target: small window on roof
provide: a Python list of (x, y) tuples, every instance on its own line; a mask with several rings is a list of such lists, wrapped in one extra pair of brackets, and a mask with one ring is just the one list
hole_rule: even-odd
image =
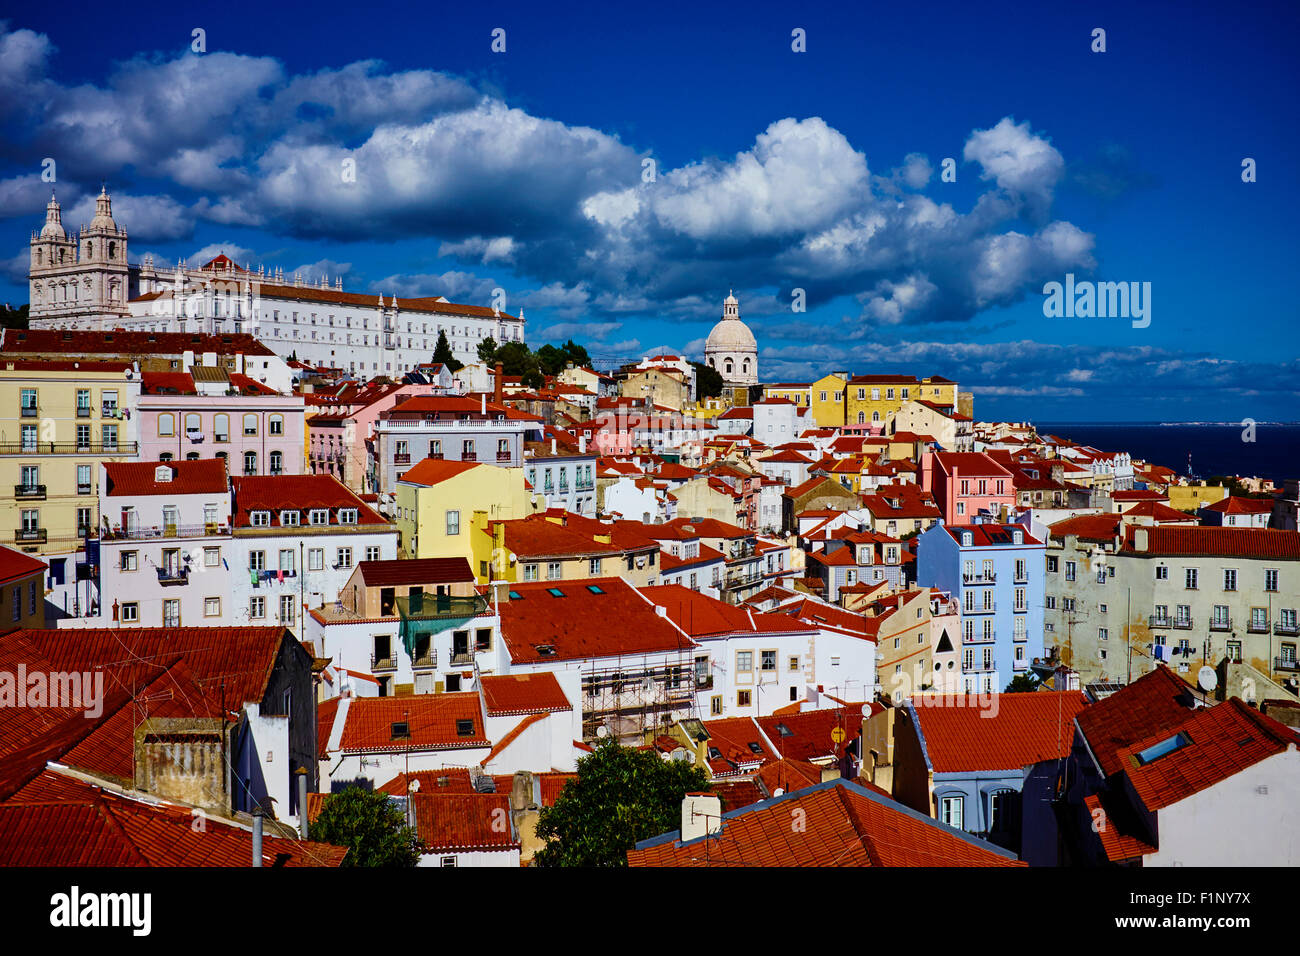
[(759, 743), (751, 741), (748, 745), (750, 750), (756, 755), (760, 755), (763, 753), (763, 749)]
[(1179, 732), (1173, 736), (1141, 751), (1134, 756), (1140, 766), (1148, 764), (1175, 751), (1191, 744), (1191, 739), (1185, 732)]
[(391, 732), (391, 739), (410, 739), (409, 722), (402, 722), (396, 722), (392, 723), (390, 728)]
[(710, 759), (720, 759), (722, 756), (720, 749), (716, 747), (710, 746), (708, 749), (708, 755)]
[(783, 723), (778, 723), (777, 728), (779, 735), (784, 737), (793, 736), (793, 733), (788, 726)]
[(602, 588), (596, 585), (587, 585), (587, 590), (594, 594), (601, 594), (605, 593)]
[(457, 737), (472, 737), (474, 734), (474, 725), (472, 719), (458, 719), (456, 723)]
[(548, 588), (547, 591), (551, 596), (556, 598), (563, 597), (564, 595), (563, 591), (558, 588)]
[(508, 592), (508, 596), (511, 601), (515, 601), (523, 599), (521, 594), (516, 591), (512, 590)]

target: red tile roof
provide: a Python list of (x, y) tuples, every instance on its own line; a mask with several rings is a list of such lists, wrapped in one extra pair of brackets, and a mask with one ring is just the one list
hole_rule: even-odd
[[(1300, 734), (1232, 697), (1220, 704), (1195, 711), (1181, 723), (1136, 740), (1117, 751), (1116, 758), (1148, 811), (1156, 811), (1185, 799), (1263, 760), (1300, 744)], [(1139, 763), (1137, 754), (1178, 734), (1186, 735), (1187, 744), (1145, 763)]]
[(1204, 506), (1202, 510), (1217, 512), (1222, 514), (1239, 515), (1271, 514), (1273, 507), (1273, 499), (1258, 499), (1230, 496), (1216, 503)]
[[(353, 698), (348, 709), (340, 741), (340, 749), (345, 752), (394, 752), (421, 750), (459, 749), (491, 746), (484, 732), (478, 694), (474, 692), (451, 692), (397, 697)], [(392, 732), (393, 724), (404, 723), (408, 724), (409, 736), (395, 739)], [(470, 735), (458, 733), (461, 721), (470, 721)]]
[[(210, 817), (202, 831), (196, 831), (190, 807), (149, 803), (68, 778), (52, 769), (42, 773), (43, 786), (29, 789), (19, 798), (0, 805), (0, 863), (7, 866), (248, 867), (253, 856), (251, 831)], [(262, 846), (263, 866), (340, 866), (347, 852), (346, 848), (264, 834)]]
[(491, 716), (522, 715), (571, 710), (571, 705), (554, 675), (547, 672), (492, 676), (485, 675), (479, 679), (487, 713)]
[(753, 774), (763, 765), (779, 758), (764, 739), (760, 729), (752, 718), (748, 717), (711, 719), (704, 724), (708, 739), (706, 756), (711, 775), (715, 777), (732, 777)]
[(963, 477), (982, 476), (1012, 477), (1011, 472), (985, 453), (977, 452), (938, 452), (934, 454), (936, 464), (949, 474), (959, 472)]
[[(844, 780), (836, 780), (724, 814), (721, 834), (681, 844), (676, 832), (642, 843), (627, 853), (630, 866), (818, 866), (1020, 866), (1014, 855), (942, 824), (883, 796)], [(796, 810), (804, 827), (796, 832), (790, 825)]]
[[(119, 496), (214, 494), (223, 494), (229, 491), (225, 460), (215, 458), (194, 460), (162, 462), (153, 461), (139, 462), (104, 462), (106, 478), (105, 494), (110, 497)], [(159, 482), (156, 476), (160, 467), (168, 467), (171, 479)]]
[(1012, 532), (1019, 531), (1023, 536), (1023, 546), (1035, 546), (1043, 544), (1022, 525), (1004, 525), (988, 523), (967, 525), (953, 524), (943, 526), (949, 535), (960, 544), (962, 540), (962, 533), (971, 532), (973, 547), (1018, 547), (1022, 546), (1013, 544)]
[(641, 588), (641, 592), (658, 607), (664, 608), (668, 618), (693, 638), (700, 638), (736, 634), (792, 633), (811, 634), (813, 627), (779, 613), (764, 613), (729, 604), (680, 585), (673, 584)]
[[(612, 577), (573, 581), (543, 582), (511, 585), (510, 591), (520, 597), (500, 602), (501, 632), (512, 661), (517, 664), (673, 651), (688, 652), (697, 646), (667, 619), (657, 614), (652, 602), (621, 578)], [(620, 627), (608, 626), (614, 620)]]
[(422, 790), (413, 796), (417, 835), (430, 852), (483, 851), (504, 851), (521, 848), (520, 842), (511, 822), (509, 793), (464, 794), (439, 792), (431, 793)]
[(225, 356), (240, 354), (255, 356), (275, 356), (274, 352), (250, 333), (242, 333), (213, 335), (187, 332), (154, 332), (114, 330), (108, 331), (34, 330), (9, 329), (4, 332), (0, 344), (6, 354), (23, 353), (52, 353), (66, 356), (89, 355), (133, 355), (137, 356), (180, 355), (187, 351), (200, 355), (209, 351)]
[(1050, 534), (1062, 538), (1069, 535), (1092, 541), (1113, 541), (1119, 535), (1122, 524), (1122, 517), (1111, 514), (1088, 514), (1075, 516), (1053, 523), (1049, 528)]
[[(387, 521), (331, 474), (311, 475), (239, 476), (231, 478), (233, 494), (233, 525), (238, 528), (251, 528), (249, 512), (259, 510), (271, 511), (270, 527), (279, 527), (280, 511), (288, 509), (330, 509), (332, 522), (336, 522), (339, 508), (356, 508), (358, 525), (390, 525)], [(312, 529), (304, 519), (302, 526), (304, 534)], [(325, 527), (336, 528), (336, 523)]]
[(5, 584), (23, 579), (39, 572), (43, 573), (47, 567), (46, 563), (19, 551), (6, 546), (0, 546), (0, 584)]
[(398, 477), (398, 481), (408, 481), (412, 484), (424, 486), (430, 488), (456, 476), (479, 467), (486, 467), (477, 462), (454, 462), (441, 458), (425, 458), (422, 462), (418, 462)]
[(1078, 691), (1003, 693), (995, 696), (996, 707), (986, 698), (962, 697), (955, 701), (945, 697), (920, 694), (913, 697), (909, 709), (916, 717), (932, 771), (936, 773), (1016, 770), (1039, 762), (1067, 757), (1073, 742), (1073, 721), (1086, 704), (1085, 696)]
[(461, 767), (446, 767), (440, 769), (400, 773), (384, 784), (376, 787), (376, 791), (405, 797), (412, 782), (418, 785), (418, 793), (439, 793), (443, 792), (467, 794), (476, 792), (469, 769)]
[(470, 568), (468, 560), (463, 557), (364, 561), (357, 563), (357, 569), (361, 574), (366, 587), (405, 586), (474, 582), (475, 578)]
[(1157, 734), (1177, 725), (1187, 718), (1195, 700), (1191, 687), (1163, 665), (1158, 665), (1156, 669), (1116, 692), (1090, 705), (1077, 715), (1077, 725), (1104, 774), (1108, 776), (1124, 768), (1117, 753), (1133, 741)]
[[(1300, 560), (1300, 531), (1226, 527), (1202, 527), (1159, 526), (1147, 528), (1128, 528), (1123, 551), (1129, 554), (1144, 554), (1154, 556), (1214, 556), (1290, 560)], [(1141, 550), (1137, 545), (1137, 538), (1146, 533), (1147, 548)]]
[[(834, 757), (842, 753), (860, 736), (864, 719), (863, 708), (867, 707), (875, 714), (884, 709), (880, 704), (847, 703), (839, 707), (818, 709), (758, 718), (758, 723), (781, 757), (801, 761)], [(832, 735), (836, 729), (844, 731), (844, 738), (837, 745)]]

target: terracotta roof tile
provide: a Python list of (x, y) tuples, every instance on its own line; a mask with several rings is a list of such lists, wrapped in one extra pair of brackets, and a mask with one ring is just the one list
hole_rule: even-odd
[(1038, 762), (1068, 757), (1073, 741), (1073, 720), (1086, 705), (1086, 698), (1079, 691), (1003, 693), (995, 696), (996, 708), (987, 699), (972, 696), (954, 701), (949, 698), (920, 694), (912, 698), (909, 709), (916, 716), (929, 760), (930, 768), (934, 773), (1015, 770)]

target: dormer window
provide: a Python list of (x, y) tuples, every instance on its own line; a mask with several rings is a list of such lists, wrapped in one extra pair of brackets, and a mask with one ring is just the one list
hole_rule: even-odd
[(356, 524), (358, 520), (358, 511), (354, 508), (339, 509), (338, 516), (338, 524)]
[(269, 527), (271, 515), (269, 511), (254, 511), (250, 513), (250, 524), (254, 527)]
[(309, 524), (314, 525), (323, 525), (328, 524), (329, 514), (327, 509), (311, 509), (309, 513)]
[(172, 480), (173, 473), (171, 467), (166, 465), (159, 465), (155, 471), (155, 481), (159, 483), (166, 483)]
[(973, 537), (972, 532), (966, 531), (962, 533), (962, 543), (963, 547), (969, 547), (973, 546)]
[(281, 512), (280, 517), (280, 522), (281, 526), (300, 526), (300, 512), (297, 510), (286, 510)]
[(1015, 530), (1012, 535), (1014, 544), (1021, 545), (1024, 543), (1023, 532), (1019, 530)]

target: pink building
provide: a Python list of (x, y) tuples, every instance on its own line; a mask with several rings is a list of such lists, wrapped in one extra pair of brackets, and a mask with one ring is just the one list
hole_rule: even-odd
[(1000, 517), (1003, 508), (1013, 509), (1015, 505), (1015, 487), (1012, 473), (986, 454), (971, 452), (927, 452), (921, 457), (922, 489), (931, 492), (947, 524), (967, 524), (983, 512)]
[(143, 372), (139, 407), (140, 421), (140, 459), (146, 461), (184, 461), (217, 458), (225, 460), (228, 473), (238, 475), (302, 474), (305, 442), (304, 402), (301, 396), (283, 395), (243, 375), (212, 367), (196, 366), (187, 372)]
[(339, 478), (350, 490), (360, 493), (374, 490), (365, 486), (370, 469), (368, 441), (374, 437), (375, 425), (381, 413), (391, 410), (402, 396), (426, 396), (447, 394), (447, 389), (427, 384), (390, 384), (345, 385), (334, 394), (319, 392), (306, 396), (311, 411), (307, 419), (308, 443), (308, 471), (313, 474), (330, 474)]

